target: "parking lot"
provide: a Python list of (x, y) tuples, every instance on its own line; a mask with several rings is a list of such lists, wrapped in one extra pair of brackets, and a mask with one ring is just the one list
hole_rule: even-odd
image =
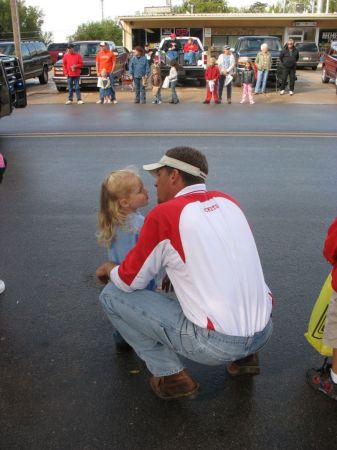
[[(323, 84), (321, 80), (321, 69), (320, 66), (316, 72), (309, 69), (300, 69), (296, 72), (298, 78), (295, 87), (295, 94), (292, 98), (287, 95), (281, 97), (276, 91), (275, 85), (269, 84), (267, 95), (260, 95), (256, 98), (256, 102), (264, 104), (266, 103), (281, 104), (287, 103), (294, 104), (336, 104), (337, 98), (335, 94), (335, 87), (333, 83)], [(60, 93), (56, 89), (54, 82), (51, 80), (52, 76), (52, 72), (49, 73), (50, 80), (48, 84), (44, 86), (40, 85), (37, 79), (28, 80), (27, 83), (29, 104), (56, 104), (65, 103), (67, 95), (65, 92)], [(205, 88), (199, 87), (197, 82), (189, 81), (182, 87), (179, 87), (177, 90), (180, 101), (189, 103), (202, 102), (205, 96)], [(116, 86), (117, 95), (120, 102), (127, 103), (133, 103), (133, 95), (130, 86)], [(98, 97), (98, 92), (94, 89), (82, 88), (82, 97), (85, 103), (95, 103)], [(233, 95), (233, 103), (241, 101), (241, 88), (234, 86)], [(164, 102), (169, 100), (170, 93), (169, 90), (162, 90), (163, 98)], [(148, 92), (148, 99), (152, 98), (150, 90)]]

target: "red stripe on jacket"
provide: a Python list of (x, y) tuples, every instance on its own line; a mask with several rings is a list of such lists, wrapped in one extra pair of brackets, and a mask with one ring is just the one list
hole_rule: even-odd
[(325, 241), (324, 245), (323, 254), (330, 264), (333, 265), (332, 274), (332, 286), (335, 291), (337, 291), (337, 216), (336, 218), (329, 228)]

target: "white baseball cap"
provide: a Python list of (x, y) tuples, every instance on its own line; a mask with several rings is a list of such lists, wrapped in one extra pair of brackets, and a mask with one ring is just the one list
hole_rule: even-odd
[(207, 180), (207, 174), (201, 171), (201, 169), (197, 167), (183, 161), (165, 155), (156, 163), (148, 164), (143, 166), (143, 170), (150, 171), (154, 176), (153, 172), (163, 167), (168, 167), (175, 168), (181, 171), (203, 179), (203, 180)]

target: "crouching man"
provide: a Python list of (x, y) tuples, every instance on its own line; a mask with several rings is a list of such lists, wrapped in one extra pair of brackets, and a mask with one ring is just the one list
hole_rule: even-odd
[[(144, 360), (151, 374), (150, 385), (155, 394), (163, 399), (195, 396), (200, 386), (185, 369), (179, 355), (205, 365), (220, 365), (228, 362), (227, 370), (233, 375), (248, 373), (255, 374), (260, 372), (256, 353), (266, 344), (272, 332), (271, 312), (272, 308), (271, 294), (265, 282), (257, 249), (250, 227), (238, 203), (231, 197), (221, 192), (207, 191), (205, 184), (208, 172), (208, 164), (205, 156), (197, 150), (187, 147), (176, 147), (166, 152), (159, 162), (143, 166), (155, 176), (155, 184), (159, 204), (147, 215), (137, 243), (120, 266), (110, 262), (105, 263), (97, 269), (96, 274), (100, 281), (107, 284), (100, 296), (100, 300), (110, 321), (140, 358)], [(145, 289), (161, 268), (165, 269), (176, 293), (178, 301)]]

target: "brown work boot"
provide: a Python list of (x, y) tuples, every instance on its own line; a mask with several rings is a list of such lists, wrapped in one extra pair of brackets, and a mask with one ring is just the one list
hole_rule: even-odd
[(234, 377), (241, 375), (258, 375), (260, 372), (258, 353), (255, 353), (244, 358), (228, 363), (226, 367), (229, 374)]
[(186, 370), (182, 370), (181, 372), (168, 376), (156, 377), (151, 377), (150, 382), (151, 387), (153, 391), (156, 395), (162, 399), (168, 400), (172, 399), (176, 399), (184, 397), (194, 398), (199, 388), (199, 384), (190, 376)]

